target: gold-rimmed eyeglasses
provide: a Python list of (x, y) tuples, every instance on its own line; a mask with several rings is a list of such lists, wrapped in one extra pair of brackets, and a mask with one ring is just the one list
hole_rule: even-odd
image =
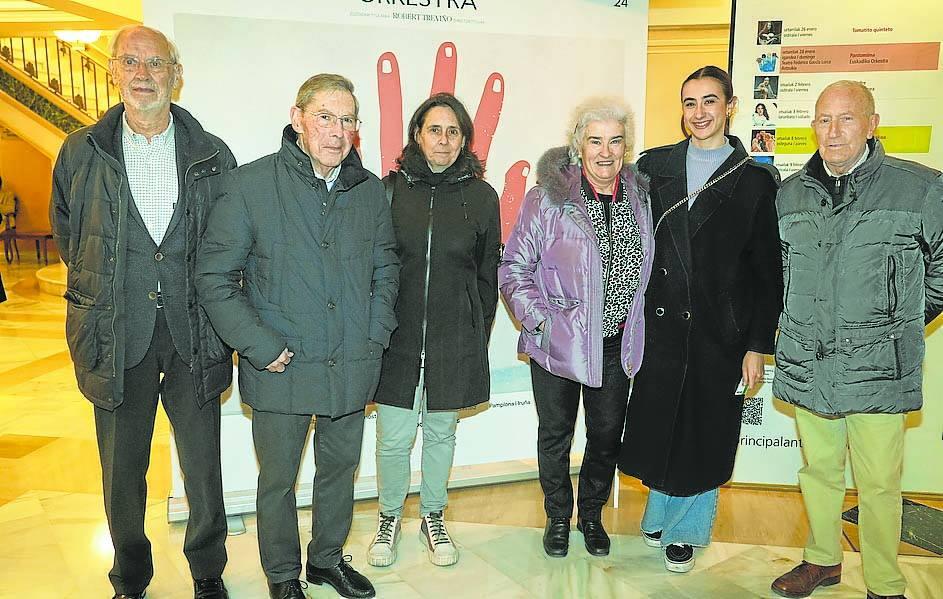
[(151, 57), (142, 60), (134, 56), (126, 55), (122, 55), (110, 59), (118, 64), (120, 68), (127, 72), (136, 72), (141, 64), (143, 63), (149, 72), (153, 73), (163, 71), (169, 66), (177, 64), (175, 61), (158, 57)]
[(313, 115), (316, 127), (323, 129), (332, 129), (340, 122), (343, 130), (348, 131), (358, 131), (362, 122), (356, 117), (352, 115), (346, 115), (338, 116), (326, 111), (311, 112), (301, 107), (297, 107), (304, 113)]

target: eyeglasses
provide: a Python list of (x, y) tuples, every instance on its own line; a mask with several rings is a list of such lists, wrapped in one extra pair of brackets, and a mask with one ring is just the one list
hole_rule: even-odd
[(301, 107), (297, 107), (304, 113), (311, 114), (314, 116), (315, 125), (319, 128), (324, 129), (331, 129), (336, 127), (339, 120), (344, 131), (358, 131), (362, 122), (354, 116), (350, 115), (337, 116), (329, 112), (310, 112)]
[(148, 71), (152, 73), (162, 71), (169, 66), (177, 64), (176, 61), (161, 58), (157, 57), (153, 57), (142, 60), (137, 57), (126, 55), (111, 58), (112, 61), (116, 61), (121, 68), (127, 72), (136, 72), (142, 62), (146, 67)]

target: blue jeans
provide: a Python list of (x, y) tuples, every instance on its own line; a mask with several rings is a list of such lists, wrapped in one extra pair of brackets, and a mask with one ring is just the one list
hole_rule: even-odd
[(651, 489), (640, 526), (641, 530), (647, 533), (662, 532), (661, 541), (663, 547), (675, 543), (703, 547), (709, 544), (718, 501), (718, 488), (695, 495), (685, 497), (671, 496)]

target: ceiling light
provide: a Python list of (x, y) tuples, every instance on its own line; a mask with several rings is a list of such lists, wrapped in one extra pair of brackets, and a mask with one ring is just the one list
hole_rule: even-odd
[(101, 34), (101, 30), (58, 30), (54, 32), (57, 38), (68, 43), (77, 43), (90, 44), (96, 42), (99, 38)]

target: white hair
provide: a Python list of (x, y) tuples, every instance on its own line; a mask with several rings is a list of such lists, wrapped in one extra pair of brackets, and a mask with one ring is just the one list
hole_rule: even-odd
[[(133, 31), (143, 29), (152, 33), (163, 39), (168, 48), (169, 54), (169, 60), (173, 63), (179, 63), (180, 59), (179, 51), (175, 44), (162, 32), (156, 29), (143, 25), (127, 25), (118, 30), (111, 39), (108, 48), (108, 53), (111, 58), (115, 58), (120, 41), (124, 36)], [(149, 57), (140, 57), (144, 59)]]
[(580, 150), (584, 141), (586, 127), (592, 122), (613, 120), (622, 125), (625, 144), (625, 151), (624, 160), (629, 161), (634, 153), (635, 130), (634, 115), (633, 111), (622, 99), (614, 97), (592, 97), (583, 101), (574, 109), (568, 133), (568, 145), (569, 157), (572, 164), (580, 164)]

